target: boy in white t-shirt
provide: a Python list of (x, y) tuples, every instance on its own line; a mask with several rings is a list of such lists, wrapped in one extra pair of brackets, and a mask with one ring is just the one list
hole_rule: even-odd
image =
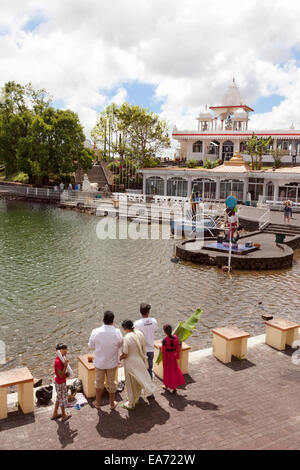
[(150, 313), (151, 305), (145, 303), (141, 303), (140, 307), (140, 311), (142, 318), (134, 322), (134, 327), (139, 330), (144, 334), (146, 343), (146, 349), (148, 360), (148, 371), (152, 379), (152, 373), (154, 353), (154, 334), (157, 328), (157, 323), (156, 318), (150, 317)]

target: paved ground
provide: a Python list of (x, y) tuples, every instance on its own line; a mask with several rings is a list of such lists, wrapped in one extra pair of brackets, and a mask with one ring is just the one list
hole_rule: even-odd
[[(174, 396), (161, 390), (161, 382), (156, 379), (157, 390), (156, 399), (149, 402), (141, 401), (136, 409), (129, 412), (118, 406), (116, 411), (110, 412), (107, 399), (100, 413), (89, 405), (79, 411), (73, 410), (71, 419), (66, 423), (50, 421), (52, 407), (38, 408), (34, 415), (14, 414), (0, 422), (0, 449), (104, 449), (108, 450), (121, 449), (264, 449), (300, 449), (300, 367), (291, 363), (291, 349), (284, 352), (279, 352), (263, 344), (248, 348), (248, 359), (242, 361), (236, 360), (226, 366), (211, 356), (191, 365), (187, 385)], [(125, 399), (125, 391), (117, 400)]]

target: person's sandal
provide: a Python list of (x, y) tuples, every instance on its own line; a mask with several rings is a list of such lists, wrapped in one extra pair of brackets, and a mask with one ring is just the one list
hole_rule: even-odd
[(93, 401), (92, 404), (94, 407), (95, 408), (99, 410), (100, 410), (101, 406), (100, 408), (100, 404), (99, 406), (96, 401)]
[(59, 413), (57, 416), (49, 418), (52, 420), (56, 420), (62, 417), (61, 413), (60, 415)]
[(71, 417), (71, 415), (67, 415), (67, 417), (63, 419), (62, 418), (62, 422), (64, 422), (70, 419)]
[(132, 410), (136, 407), (129, 407), (127, 404), (128, 402), (121, 404), (121, 407), (128, 410)]

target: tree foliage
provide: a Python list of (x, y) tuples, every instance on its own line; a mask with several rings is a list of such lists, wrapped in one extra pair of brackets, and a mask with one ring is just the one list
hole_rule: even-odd
[(24, 86), (14, 82), (7, 82), (2, 91), (0, 103), (0, 162), (4, 163), (7, 176), (17, 172), (23, 172), (28, 174), (29, 182), (39, 184), (48, 182), (50, 175), (62, 178), (80, 167), (86, 169), (92, 167), (93, 152), (84, 147), (85, 136), (77, 114), (69, 110), (57, 110), (50, 106), (51, 101), (45, 90), (35, 90), (30, 83)]
[(104, 158), (117, 156), (122, 160), (126, 158), (140, 160), (143, 167), (162, 150), (161, 149), (170, 147), (170, 141), (167, 123), (159, 118), (159, 116), (141, 107), (124, 103), (119, 107), (114, 104), (107, 107), (104, 111), (100, 113), (97, 123), (91, 134), (100, 147)]
[(252, 171), (253, 170), (260, 170), (262, 166), (262, 162), (263, 156), (268, 149), (269, 145), (271, 141), (271, 136), (267, 138), (263, 138), (263, 137), (258, 138), (255, 134), (253, 132), (251, 138), (248, 138), (247, 147), (247, 151), (251, 158)]

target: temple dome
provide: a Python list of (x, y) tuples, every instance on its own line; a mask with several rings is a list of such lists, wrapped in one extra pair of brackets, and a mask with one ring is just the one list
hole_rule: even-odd
[(225, 106), (234, 106), (242, 104), (242, 98), (239, 91), (234, 79), (233, 80), (233, 81), (226, 91), (222, 99), (222, 105)]
[(205, 109), (199, 112), (198, 119), (212, 119), (212, 114), (207, 107), (206, 105)]

